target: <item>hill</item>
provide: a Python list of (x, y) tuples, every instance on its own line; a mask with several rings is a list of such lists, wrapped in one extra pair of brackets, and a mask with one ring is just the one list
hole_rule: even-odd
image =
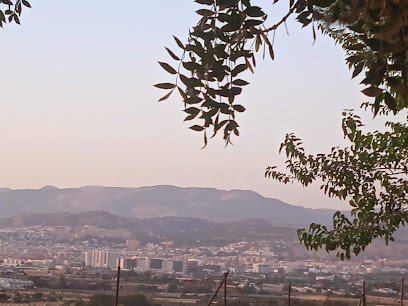
[(28, 213), (55, 213), (62, 212), (79, 213), (94, 210), (102, 210), (123, 217), (146, 218), (165, 216), (173, 216), (205, 219), (216, 222), (228, 222), (251, 218), (263, 219), (274, 224), (308, 224), (312, 222), (329, 223), (335, 210), (319, 209), (310, 209), (285, 203), (279, 200), (271, 198), (266, 198), (253, 191), (239, 190), (224, 191), (211, 188), (183, 188), (172, 186), (159, 186), (135, 188), (128, 188), (89, 186), (77, 188), (60, 189), (52, 186), (47, 186), (37, 190), (30, 189), (14, 190), (3, 188), (0, 193), (0, 209), (2, 217), (8, 217)]
[[(196, 246), (221, 246), (242, 241), (253, 242), (272, 242), (274, 252), (283, 258), (298, 259), (312, 258), (329, 259), (335, 259), (334, 254), (328, 254), (324, 251), (315, 252), (307, 250), (297, 242), (296, 226), (286, 225), (274, 225), (264, 220), (258, 219), (249, 219), (220, 223), (195, 218), (177, 217), (133, 218), (124, 218), (102, 211), (92, 211), (77, 214), (65, 213), (33, 214), (25, 214), (13, 217), (0, 219), (0, 228), (13, 228), (30, 227), (42, 225), (42, 228), (49, 227), (56, 241), (62, 239), (66, 242), (88, 241), (91, 237), (99, 237), (99, 239), (114, 239), (122, 241), (126, 239), (138, 239), (143, 243), (150, 242), (157, 243), (165, 241), (173, 241), (175, 246), (191, 247)], [(408, 249), (408, 229), (403, 228), (397, 232), (396, 241), (387, 247), (383, 241), (377, 239), (357, 260), (365, 259), (396, 258), (406, 258), (406, 253)], [(68, 227), (68, 229), (52, 230), (61, 226)]]

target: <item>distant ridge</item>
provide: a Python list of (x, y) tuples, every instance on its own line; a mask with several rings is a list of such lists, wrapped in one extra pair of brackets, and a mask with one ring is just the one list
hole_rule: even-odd
[(0, 216), (9, 217), (29, 213), (57, 213), (61, 212), (78, 213), (96, 210), (102, 210), (123, 217), (144, 218), (166, 216), (187, 217), (204, 219), (216, 222), (226, 222), (247, 219), (262, 219), (274, 224), (305, 225), (313, 222), (330, 223), (334, 210), (324, 209), (312, 209), (291, 205), (276, 199), (266, 198), (253, 191), (247, 190), (232, 190), (228, 191), (211, 188), (183, 188), (169, 185), (133, 188), (90, 186), (60, 189), (53, 186), (46, 186), (40, 189), (13, 190), (6, 188), (0, 189)]

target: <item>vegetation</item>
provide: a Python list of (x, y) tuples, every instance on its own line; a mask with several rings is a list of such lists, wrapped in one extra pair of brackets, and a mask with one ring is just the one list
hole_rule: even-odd
[[(145, 295), (141, 294), (132, 294), (134, 295), (123, 296), (119, 298), (119, 305), (126, 306), (159, 306), (161, 305), (152, 303), (147, 299)], [(98, 293), (91, 296), (88, 303), (84, 304), (87, 306), (110, 306), (115, 304), (115, 298), (113, 295), (105, 294)]]
[(115, 304), (115, 296), (108, 294), (97, 293), (92, 295), (89, 300), (87, 304), (86, 302), (86, 306), (110, 306)]
[[(182, 55), (166, 48), (171, 58), (178, 62), (177, 70), (167, 63), (158, 62), (166, 71), (175, 76), (175, 82), (154, 85), (169, 92), (159, 101), (166, 100), (175, 90), (179, 92), (185, 105), (186, 121), (192, 120), (196, 122), (190, 129), (204, 133), (204, 147), (208, 142), (208, 136), (214, 137), (221, 129), (226, 145), (230, 144), (233, 135), (239, 136), (238, 114), (245, 111), (245, 107), (237, 102), (237, 98), (248, 83), (242, 76), (247, 70), (253, 72), (256, 65), (255, 53), (259, 51), (267, 52), (274, 59), (274, 35), (292, 15), (305, 27), (312, 27), (313, 39), (316, 39), (316, 29), (331, 37), (346, 51), (348, 67), (353, 70), (352, 77), (364, 73), (362, 83), (367, 87), (361, 92), (370, 100), (362, 104), (363, 109), (373, 112), (374, 116), (403, 114), (408, 106), (407, 39), (408, 29), (408, 5), (406, 1), (383, 0), (290, 0), (287, 15), (273, 17), (278, 23), (268, 24), (269, 18), (261, 7), (253, 5), (251, 0), (195, 0), (203, 7), (196, 12), (200, 17), (198, 24), (191, 30), (186, 45), (174, 37)], [(384, 132), (375, 131), (363, 132), (361, 119), (348, 109), (343, 114), (343, 131), (350, 144), (347, 148), (334, 147), (329, 154), (307, 155), (300, 139), (293, 134), (287, 134), (280, 148), (287, 156), (287, 172), (280, 172), (273, 166), (266, 169), (265, 176), (286, 184), (295, 180), (306, 187), (317, 180), (323, 182), (321, 188), (326, 195), (349, 201), (352, 208), (351, 219), (339, 212), (334, 215), (332, 229), (320, 224), (312, 224), (308, 230), (302, 229), (298, 231), (299, 238), (309, 250), (323, 248), (328, 252), (335, 251), (342, 260), (360, 254), (375, 238), (382, 237), (388, 244), (397, 228), (408, 222), (407, 198), (408, 127), (405, 120), (388, 122)]]
[(145, 295), (141, 294), (132, 294), (134, 295), (124, 296), (119, 299), (119, 304), (125, 306), (159, 306), (159, 304), (152, 303), (147, 299)]
[(5, 303), (9, 300), (10, 296), (3, 292), (0, 292), (0, 303)]

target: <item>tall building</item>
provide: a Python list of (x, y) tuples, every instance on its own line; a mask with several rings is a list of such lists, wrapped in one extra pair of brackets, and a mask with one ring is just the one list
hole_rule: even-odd
[(85, 266), (92, 266), (93, 264), (93, 252), (91, 251), (87, 251), (83, 253), (84, 255), (84, 260)]
[(173, 271), (173, 262), (175, 261), (171, 260), (164, 260), (162, 265), (162, 269), (166, 271)]
[(160, 270), (163, 269), (163, 264), (164, 260), (163, 259), (153, 258), (151, 259), (150, 260), (150, 269)]
[(107, 262), (106, 267), (111, 268), (117, 268), (118, 264), (119, 257), (119, 253), (117, 252), (109, 252), (108, 250), (107, 255)]
[(107, 262), (106, 259), (106, 255), (107, 251), (93, 251), (92, 256), (92, 267), (97, 268), (106, 267)]
[(139, 257), (137, 261), (137, 268), (141, 270), (146, 270), (150, 269), (150, 259), (147, 257)]
[(125, 263), (126, 259), (124, 258), (119, 258), (118, 261), (118, 265), (119, 265), (121, 269), (126, 269), (126, 261)]
[(185, 272), (186, 266), (185, 266), (183, 261), (173, 261), (173, 271), (176, 272), (182, 273)]
[(133, 270), (137, 268), (137, 259), (126, 259), (125, 262), (125, 268), (131, 270)]
[(94, 251), (85, 253), (85, 263), (87, 266), (91, 266), (95, 268), (115, 268), (118, 266), (119, 262), (119, 254), (120, 253), (116, 252), (96, 250)]
[(131, 259), (123, 258), (119, 258), (118, 262), (121, 269), (132, 270), (136, 269), (137, 267), (137, 259), (133, 258)]

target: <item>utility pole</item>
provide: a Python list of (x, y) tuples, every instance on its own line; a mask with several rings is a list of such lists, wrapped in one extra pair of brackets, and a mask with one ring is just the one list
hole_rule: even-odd
[(288, 291), (288, 306), (291, 306), (291, 284), (289, 284)]
[(216, 297), (223, 284), (224, 284), (224, 305), (227, 305), (227, 288), (226, 286), (227, 282), (227, 278), (229, 273), (228, 271), (224, 273), (224, 277), (223, 278), (219, 284), (216, 290), (209, 303), (208, 302), (208, 306), (212, 305), (212, 303)]
[(366, 306), (366, 284), (364, 280), (363, 284), (362, 295), (362, 305), (365, 306)]
[(400, 306), (403, 306), (404, 302), (404, 277), (402, 277), (401, 282), (401, 295)]
[(119, 292), (120, 276), (120, 266), (118, 266), (117, 269), (117, 276), (116, 289), (116, 293), (115, 306), (118, 306), (119, 298)]
[(224, 306), (227, 306), (227, 280), (228, 272), (225, 272), (224, 275)]

